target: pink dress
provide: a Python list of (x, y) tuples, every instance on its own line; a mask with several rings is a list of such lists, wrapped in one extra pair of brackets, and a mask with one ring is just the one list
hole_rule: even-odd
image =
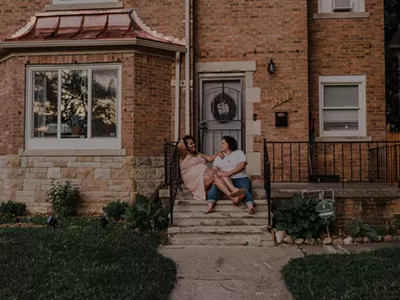
[(197, 156), (187, 155), (184, 160), (180, 164), (182, 178), (185, 184), (188, 189), (192, 194), (195, 200), (206, 200), (206, 194), (204, 184), (204, 177), (203, 179), (204, 174), (208, 169), (205, 159)]

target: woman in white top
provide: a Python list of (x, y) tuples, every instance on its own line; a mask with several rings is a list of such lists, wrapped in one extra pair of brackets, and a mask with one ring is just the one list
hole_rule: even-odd
[[(218, 176), (224, 180), (225, 186), (218, 184), (216, 179), (214, 184), (212, 185), (208, 195), (208, 199), (209, 203), (208, 208), (211, 213), (215, 204), (220, 198), (220, 190), (225, 194), (228, 194), (238, 189), (245, 190), (245, 196), (240, 197), (247, 207), (250, 214), (255, 214), (255, 208), (252, 194), (252, 183), (246, 172), (247, 161), (244, 152), (238, 149), (237, 141), (233, 137), (227, 136), (223, 136), (221, 143), (221, 151), (224, 155), (223, 158), (219, 157), (215, 158), (212, 170), (218, 174)], [(231, 196), (235, 196), (235, 194), (231, 194)]]

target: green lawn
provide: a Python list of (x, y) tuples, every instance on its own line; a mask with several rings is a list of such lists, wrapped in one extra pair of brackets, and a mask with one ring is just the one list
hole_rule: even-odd
[(148, 300), (167, 299), (174, 286), (176, 275), (176, 266), (174, 262), (158, 254), (156, 250), (157, 244), (155, 238), (142, 234), (138, 234), (119, 226), (111, 224), (104, 229), (96, 225), (52, 229), (48, 228), (0, 228), (0, 300), (29, 300), (70, 299), (117, 300), (121, 299)]
[(288, 288), (291, 292), (295, 300), (340, 300), (344, 299), (359, 300), (396, 300), (400, 299), (400, 248), (392, 248), (390, 249), (381, 249), (371, 252), (364, 252), (359, 254), (339, 255), (311, 255), (303, 258), (295, 259), (288, 263), (281, 271), (285, 282)]

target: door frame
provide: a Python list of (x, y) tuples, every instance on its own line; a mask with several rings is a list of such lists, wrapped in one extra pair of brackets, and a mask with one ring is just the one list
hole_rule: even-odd
[(203, 83), (213, 81), (232, 81), (236, 80), (240, 81), (241, 91), (241, 104), (242, 108), (241, 123), (241, 150), (246, 153), (246, 110), (245, 87), (246, 89), (245, 80), (245, 73), (199, 73), (198, 76), (199, 83), (198, 96), (199, 100), (197, 104), (197, 122), (195, 123), (196, 127), (196, 137), (198, 144), (198, 149), (202, 149), (202, 140), (200, 127), (200, 123), (202, 120), (204, 112), (203, 111)]

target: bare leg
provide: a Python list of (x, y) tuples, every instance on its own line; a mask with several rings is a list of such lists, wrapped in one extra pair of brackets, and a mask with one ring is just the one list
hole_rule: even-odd
[(233, 197), (237, 197), (245, 194), (247, 189), (241, 188), (240, 189), (234, 186), (230, 177), (224, 177), (221, 179), (223, 179), (230, 191), (232, 191), (231, 195), (229, 196)]
[(209, 202), (207, 208), (203, 213), (206, 214), (208, 214), (212, 212), (214, 208), (215, 204), (216, 203)]
[[(229, 197), (229, 198), (234, 204), (238, 204), (244, 197), (244, 195), (242, 194), (238, 197), (232, 197), (231, 194), (235, 191), (231, 190), (226, 181), (216, 174), (214, 176), (214, 182), (220, 191), (222, 191), (225, 195)], [(232, 183), (231, 184), (231, 188), (236, 190), (237, 191), (238, 189), (234, 187)]]

